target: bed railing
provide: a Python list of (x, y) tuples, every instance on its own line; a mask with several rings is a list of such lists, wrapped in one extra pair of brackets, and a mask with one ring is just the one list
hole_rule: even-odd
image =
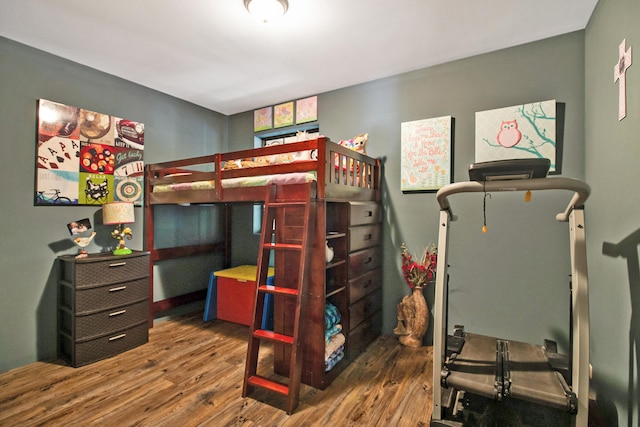
[[(374, 196), (366, 196), (371, 199), (379, 199), (380, 191), (380, 161), (331, 142), (324, 137), (313, 140), (284, 144), (197, 157), (147, 165), (146, 170), (146, 194), (150, 195), (153, 191), (154, 186), (187, 183), (199, 181), (212, 181), (216, 184), (206, 197), (212, 202), (225, 200), (225, 191), (222, 185), (216, 185), (226, 179), (304, 172), (315, 172), (318, 183), (318, 198), (324, 199), (327, 193), (331, 194), (367, 192), (373, 192)], [(250, 167), (225, 168), (225, 165), (242, 165), (251, 163)], [(279, 158), (289, 159), (279, 163), (274, 162)], [(166, 195), (168, 204), (174, 198)]]

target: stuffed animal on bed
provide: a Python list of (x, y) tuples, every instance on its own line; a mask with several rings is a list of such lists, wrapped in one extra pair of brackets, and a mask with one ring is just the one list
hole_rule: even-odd
[[(293, 153), (289, 152), (267, 156), (265, 157), (266, 161), (270, 164), (278, 164), (289, 163), (293, 161)], [(279, 145), (284, 144), (284, 138), (280, 138), (278, 139), (272, 140), (265, 142), (265, 147), (268, 146)]]
[(228, 161), (224, 164), (223, 170), (228, 170), (246, 168), (253, 167), (264, 166), (268, 165), (268, 161), (266, 159), (258, 157), (255, 160), (251, 158), (240, 159), (236, 160)]
[(338, 143), (340, 145), (360, 153), (366, 155), (366, 144), (368, 140), (368, 134), (360, 134), (352, 139), (348, 140), (342, 140)]
[[(366, 144), (368, 140), (368, 134), (360, 134), (352, 139), (346, 140), (341, 140), (338, 144), (346, 148), (348, 148), (359, 153), (366, 155)], [(340, 155), (336, 154), (335, 159), (335, 168), (339, 169), (340, 165), (339, 159)], [(347, 171), (346, 159), (343, 159), (342, 165), (343, 171)], [(353, 172), (353, 160), (350, 160), (350, 165), (349, 169)]]

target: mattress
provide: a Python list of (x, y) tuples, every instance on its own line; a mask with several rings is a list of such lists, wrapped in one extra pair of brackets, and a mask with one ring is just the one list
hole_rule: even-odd
[[(301, 172), (282, 174), (264, 175), (249, 177), (230, 178), (222, 180), (222, 188), (230, 188), (249, 187), (264, 186), (272, 184), (278, 185), (307, 183), (317, 180), (316, 171), (310, 172)], [(155, 185), (152, 192), (171, 192), (191, 190), (209, 190), (215, 188), (215, 180), (208, 180), (204, 181), (199, 181), (170, 184)]]

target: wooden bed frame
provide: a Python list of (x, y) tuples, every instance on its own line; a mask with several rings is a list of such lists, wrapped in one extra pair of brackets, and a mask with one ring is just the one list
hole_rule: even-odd
[[(150, 251), (150, 310), (149, 321), (152, 326), (154, 314), (191, 302), (206, 298), (206, 289), (157, 301), (153, 301), (153, 265), (158, 261), (180, 258), (209, 253), (224, 253), (225, 267), (230, 267), (231, 218), (227, 204), (238, 202), (264, 202), (266, 186), (226, 188), (221, 184), (225, 179), (308, 172), (316, 172), (316, 201), (381, 201), (381, 161), (361, 154), (321, 137), (313, 140), (211, 155), (146, 165), (144, 202), (145, 210), (145, 250)], [(156, 249), (154, 235), (154, 206), (170, 204), (212, 204), (225, 204), (224, 223), (224, 241), (212, 244)], [(307, 152), (314, 149), (317, 153), (317, 160), (307, 160), (253, 167), (225, 170), (224, 166), (227, 162)], [(192, 182), (196, 181), (214, 181), (213, 189), (154, 192), (154, 186)]]

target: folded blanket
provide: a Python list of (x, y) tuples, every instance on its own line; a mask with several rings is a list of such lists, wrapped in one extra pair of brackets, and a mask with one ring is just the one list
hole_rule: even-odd
[(339, 311), (332, 303), (327, 303), (325, 309), (325, 321), (326, 329), (330, 329), (334, 325), (340, 322), (341, 316)]
[(325, 361), (325, 372), (327, 372), (331, 370), (339, 361), (343, 359), (345, 355), (344, 352), (344, 346), (342, 346), (340, 350), (341, 351), (336, 352), (330, 359)]
[(336, 358), (340, 353), (344, 352), (345, 348), (345, 345), (343, 344), (334, 351), (330, 356), (326, 358), (325, 362), (328, 362)]
[(335, 324), (326, 330), (325, 335), (325, 344), (328, 345), (332, 338), (337, 334), (342, 331), (342, 325), (340, 324)]
[(337, 351), (340, 347), (344, 345), (346, 341), (346, 336), (342, 333), (338, 333), (333, 337), (329, 343), (325, 348), (325, 360), (329, 359), (331, 355)]

